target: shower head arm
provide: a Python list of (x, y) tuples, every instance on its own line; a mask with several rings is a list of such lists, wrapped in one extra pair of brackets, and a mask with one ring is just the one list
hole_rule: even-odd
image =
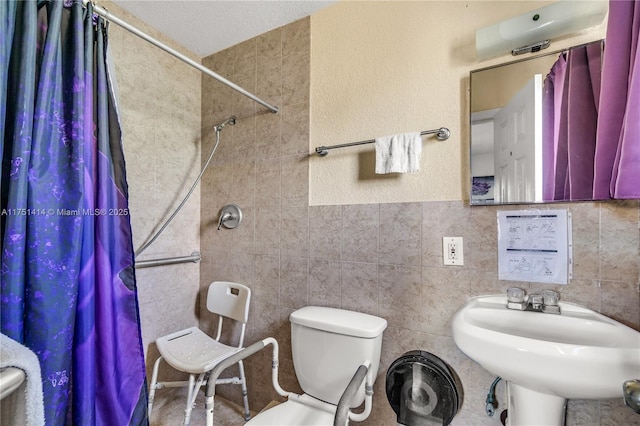
[(220, 123), (215, 125), (213, 127), (216, 132), (220, 132), (226, 125), (235, 125), (236, 123), (236, 116), (232, 116)]

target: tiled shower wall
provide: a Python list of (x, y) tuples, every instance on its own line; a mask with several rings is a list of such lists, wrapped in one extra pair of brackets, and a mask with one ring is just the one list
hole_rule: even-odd
[[(246, 344), (268, 336), (276, 337), (281, 346), (281, 383), (285, 389), (300, 392), (292, 367), (288, 315), (294, 310), (307, 305), (331, 306), (380, 315), (390, 323), (384, 335), (382, 359), (375, 390), (374, 411), (364, 425), (393, 425), (396, 420), (386, 400), (384, 386), (386, 368), (407, 350), (421, 349), (438, 355), (455, 368), (464, 386), (464, 405), (454, 425), (496, 425), (500, 420), (484, 415), (485, 396), (494, 377), (458, 351), (451, 337), (450, 317), (472, 296), (503, 292), (513, 284), (533, 289), (539, 286), (497, 280), (497, 250), (496, 207), (470, 207), (462, 201), (355, 205), (308, 206), (308, 163), (319, 159), (309, 155), (309, 19), (303, 19), (204, 59), (203, 64), (280, 108), (278, 115), (266, 111), (204, 76), (202, 84), (203, 163), (207, 158), (216, 140), (211, 126), (235, 113), (239, 124), (224, 128), (214, 160), (202, 183), (201, 216), (200, 324), (208, 328), (211, 324), (203, 304), (208, 284), (215, 279), (245, 282), (254, 291)], [(582, 203), (542, 206), (542, 208), (567, 208), (573, 213), (574, 277), (568, 286), (553, 286), (563, 294), (560, 298), (590, 307), (639, 330), (640, 326), (639, 272), (640, 268), (640, 209), (637, 201), (614, 203)], [(639, 424), (633, 412), (618, 401), (571, 401), (567, 425), (606, 425)], [(251, 408), (258, 411), (271, 400), (278, 399), (270, 384), (270, 351), (265, 351), (246, 360)], [(443, 236), (464, 236), (465, 263), (463, 267), (442, 267), (441, 241)], [(242, 207), (244, 220), (236, 230), (216, 230), (220, 209), (231, 202)], [(216, 391), (241, 404), (239, 390), (219, 387)], [(497, 386), (501, 407), (505, 407), (503, 385)]]
[[(184, 196), (200, 171), (200, 109), (201, 87), (200, 73), (156, 47), (114, 24), (109, 25), (109, 41), (118, 86), (120, 117), (123, 133), (134, 248), (139, 249), (169, 216)], [(199, 270), (198, 265), (190, 263), (136, 270), (143, 342), (149, 379), (152, 365), (158, 355), (155, 343), (156, 338), (174, 331), (197, 324), (195, 300), (198, 292)], [(200, 192), (196, 190), (174, 221), (156, 241), (138, 259), (159, 258), (188, 255), (200, 247), (199, 223), (200, 203)], [(112, 3), (108, 2), (103, 4), (109, 11), (188, 56), (187, 51)]]

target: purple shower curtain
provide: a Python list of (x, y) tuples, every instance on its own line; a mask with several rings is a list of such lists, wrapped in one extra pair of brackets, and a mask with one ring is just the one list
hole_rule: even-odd
[(119, 124), (107, 67), (107, 28), (102, 19), (93, 17), (91, 2), (85, 10), (80, 0), (1, 0), (0, 5), (0, 115), (2, 146), (0, 238), (2, 242), (0, 264), (0, 313), (2, 333), (30, 348), (38, 357), (41, 367), (46, 425), (117, 426), (148, 424), (145, 366), (139, 318), (123, 152)]
[(609, 4), (609, 14), (606, 38), (607, 43), (604, 55), (602, 91), (601, 95), (596, 147), (595, 174), (593, 195), (594, 199), (640, 199), (640, 45), (638, 41), (640, 34), (640, 2), (624, 0), (616, 1), (611, 0)]

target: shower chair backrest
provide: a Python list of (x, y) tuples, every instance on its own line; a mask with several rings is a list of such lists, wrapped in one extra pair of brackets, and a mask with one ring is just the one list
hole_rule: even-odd
[(216, 340), (219, 340), (221, 332), (223, 317), (226, 317), (242, 323), (242, 331), (239, 345), (243, 344), (245, 326), (248, 320), (249, 304), (251, 296), (251, 290), (242, 284), (222, 281), (216, 281), (209, 285), (206, 307), (209, 311), (220, 316), (219, 318), (217, 335)]

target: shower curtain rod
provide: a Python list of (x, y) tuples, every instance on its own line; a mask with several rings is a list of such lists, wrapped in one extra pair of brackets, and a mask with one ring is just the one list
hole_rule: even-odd
[[(204, 73), (230, 88), (249, 98), (268, 109), (274, 113), (278, 113), (278, 107), (274, 106), (259, 98), (253, 94), (209, 69), (196, 62), (161, 42), (117, 17), (113, 15), (106, 9), (92, 2), (94, 13), (136, 35), (172, 55), (180, 60)], [(83, 0), (83, 5), (87, 5), (91, 0)]]

